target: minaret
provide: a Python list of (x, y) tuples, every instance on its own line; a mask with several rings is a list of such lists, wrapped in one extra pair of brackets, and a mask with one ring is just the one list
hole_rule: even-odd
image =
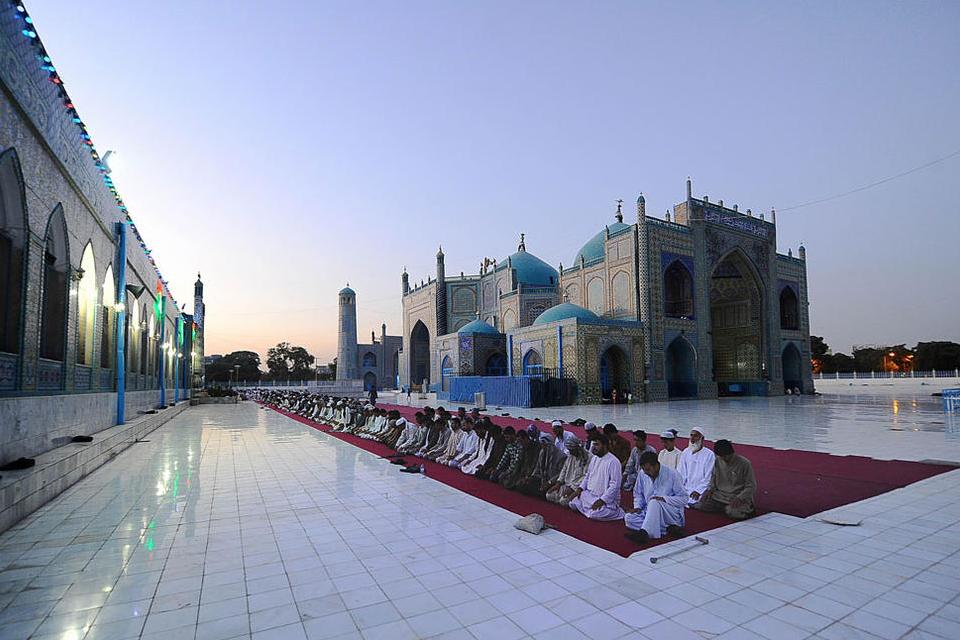
[(408, 294), (410, 290), (409, 281), (409, 277), (406, 268), (404, 267), (401, 278), (402, 280), (402, 291), (403, 295)]
[(447, 332), (447, 295), (445, 280), (445, 272), (444, 255), (441, 245), (436, 256), (436, 319), (437, 335), (445, 335)]
[(357, 328), (356, 305), (356, 294), (348, 285), (339, 292), (339, 323), (336, 380), (350, 380), (358, 378), (357, 364)]
[(199, 271), (198, 273), (198, 277), (195, 283), (194, 300), (194, 320), (200, 329), (204, 326), (205, 306), (203, 300), (203, 285)]

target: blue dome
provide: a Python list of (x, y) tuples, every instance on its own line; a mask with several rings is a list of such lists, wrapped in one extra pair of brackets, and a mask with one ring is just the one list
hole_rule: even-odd
[(498, 331), (487, 323), (479, 319), (476, 319), (465, 325), (456, 332), (459, 334), (484, 334), (499, 335)]
[(611, 235), (624, 231), (631, 226), (621, 222), (616, 222), (598, 233), (584, 245), (574, 259), (574, 267), (580, 264), (581, 255), (587, 264), (604, 257), (604, 245), (608, 228)]
[(356, 295), (355, 291), (348, 286), (340, 290), (339, 294), (342, 295), (348, 294), (351, 295)]
[(600, 320), (599, 316), (593, 312), (587, 309), (572, 303), (564, 302), (546, 310), (537, 317), (533, 323), (534, 325), (551, 323), (572, 318), (580, 320)]
[[(559, 282), (559, 273), (547, 263), (522, 249), (509, 257), (511, 266), (516, 272), (518, 282), (525, 285), (536, 286), (556, 286)], [(506, 267), (507, 261), (505, 260), (498, 263), (497, 268)]]

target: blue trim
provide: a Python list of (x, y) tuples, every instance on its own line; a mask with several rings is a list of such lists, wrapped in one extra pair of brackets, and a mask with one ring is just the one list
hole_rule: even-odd
[(513, 335), (508, 333), (507, 338), (507, 352), (508, 356), (507, 360), (508, 370), (508, 376), (513, 376), (513, 358), (512, 360), (513, 352)]
[(678, 261), (686, 267), (692, 279), (694, 278), (695, 274), (693, 256), (689, 256), (670, 252), (663, 251), (661, 254), (661, 276), (665, 275), (667, 269), (674, 261)]
[(117, 401), (117, 425), (125, 424), (125, 333), (126, 311), (126, 231), (127, 221), (117, 223), (118, 242), (117, 295), (117, 302), (120, 306), (116, 321), (116, 333)]
[(556, 329), (557, 329), (557, 353), (558, 373), (558, 377), (563, 378), (563, 353), (562, 351), (563, 347), (562, 328), (559, 324)]

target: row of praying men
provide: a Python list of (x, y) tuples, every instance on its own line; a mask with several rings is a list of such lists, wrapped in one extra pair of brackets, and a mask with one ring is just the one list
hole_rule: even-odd
[[(704, 428), (691, 429), (688, 446), (681, 451), (676, 446), (676, 429), (660, 433), (663, 449), (658, 452), (649, 444), (644, 430), (634, 430), (632, 447), (612, 423), (600, 428), (592, 422), (584, 423), (586, 442), (581, 441), (561, 420), (552, 421), (550, 432), (543, 432), (533, 423), (519, 430), (494, 424), (488, 416), (481, 416), (479, 410), (460, 407), (454, 415), (440, 408), (425, 407), (408, 421), (396, 410), (387, 410), (359, 400), (324, 396), (299, 391), (257, 390), (246, 393), (250, 397), (327, 425), (338, 431), (381, 442), (396, 452), (391, 463), (403, 466), (401, 472), (420, 473), (420, 463), (405, 461), (407, 457), (436, 462), (517, 491), (574, 509), (592, 520), (624, 520), (627, 530), (626, 537), (640, 544), (668, 535), (683, 535), (686, 508), (723, 513), (734, 520), (753, 516), (756, 484), (751, 462), (736, 453), (728, 440), (717, 440), (712, 450), (705, 446)], [(632, 493), (625, 500), (622, 492)]]

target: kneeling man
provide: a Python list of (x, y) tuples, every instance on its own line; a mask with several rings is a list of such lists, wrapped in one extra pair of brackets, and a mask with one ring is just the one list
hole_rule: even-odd
[(628, 509), (624, 518), (628, 531), (626, 537), (640, 544), (662, 537), (666, 534), (680, 536), (685, 521), (684, 510), (689, 496), (685, 490), (683, 480), (676, 471), (659, 463), (657, 454), (649, 451), (641, 454), (639, 462), (642, 473), (638, 475), (633, 492), (634, 498), (633, 508)]
[(622, 466), (619, 459), (608, 450), (609, 444), (608, 438), (603, 433), (594, 437), (593, 456), (590, 460), (586, 474), (580, 485), (574, 493), (569, 503), (569, 507), (580, 512), (588, 518), (596, 520), (618, 520), (624, 518), (624, 512), (620, 505), (620, 498), (622, 475)]
[(710, 512), (723, 512), (728, 517), (738, 521), (752, 516), (755, 512), (754, 502), (756, 490), (756, 482), (751, 463), (746, 458), (735, 453), (733, 445), (729, 440), (721, 439), (714, 444), (714, 452), (716, 459), (708, 489), (693, 507), (697, 509)]

